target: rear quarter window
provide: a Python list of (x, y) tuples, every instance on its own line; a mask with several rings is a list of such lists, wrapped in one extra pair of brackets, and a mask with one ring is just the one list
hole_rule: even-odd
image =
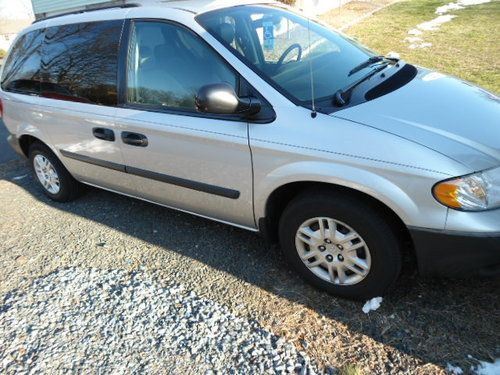
[(37, 94), (40, 92), (41, 74), (41, 51), (44, 34), (42, 30), (35, 30), (22, 35), (15, 42), (7, 59), (3, 72), (1, 86), (2, 90), (28, 94)]
[(102, 105), (112, 106), (117, 104), (117, 79), (119, 46), (123, 22), (124, 21), (112, 21), (72, 24), (53, 27), (47, 29), (43, 48), (41, 93), (43, 97), (55, 99)]

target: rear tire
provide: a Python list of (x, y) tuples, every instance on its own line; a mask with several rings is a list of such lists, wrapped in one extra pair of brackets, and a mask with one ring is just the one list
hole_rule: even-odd
[(294, 269), (309, 283), (336, 296), (353, 299), (367, 299), (383, 295), (397, 280), (401, 267), (401, 246), (396, 233), (387, 220), (371, 205), (343, 192), (310, 190), (294, 198), (286, 207), (280, 219), (279, 228), (280, 244), (285, 256)]
[(77, 198), (83, 194), (84, 188), (82, 184), (75, 180), (53, 152), (45, 145), (39, 142), (34, 142), (29, 149), (29, 158), (31, 167), (36, 180), (38, 181), (45, 195), (54, 201), (63, 202), (68, 202)]

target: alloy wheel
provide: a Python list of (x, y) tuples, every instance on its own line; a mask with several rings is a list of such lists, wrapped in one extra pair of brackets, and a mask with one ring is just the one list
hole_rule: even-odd
[(316, 217), (307, 220), (297, 229), (295, 240), (296, 248), (302, 262), (317, 276), (326, 281), (336, 285), (354, 285), (362, 281), (369, 274), (371, 266), (371, 257), (369, 249), (362, 237), (352, 228), (340, 221), (327, 217)]
[(50, 193), (55, 195), (59, 193), (60, 189), (60, 184), (59, 177), (54, 167), (50, 161), (43, 155), (39, 154), (34, 157), (33, 162), (34, 168), (38, 179), (44, 188)]

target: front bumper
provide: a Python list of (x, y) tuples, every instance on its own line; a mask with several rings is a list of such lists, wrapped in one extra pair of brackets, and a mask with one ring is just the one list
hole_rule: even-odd
[(436, 230), (417, 228), (410, 228), (410, 232), (412, 237), (417, 258), (419, 270), (422, 275), (433, 276), (459, 276), (464, 277), (474, 275), (495, 276), (500, 274), (500, 232), (495, 233), (442, 231)]
[(12, 148), (13, 148), (16, 153), (23, 157), (26, 157), (22, 149), (18, 138), (13, 134), (9, 134), (7, 137), (7, 141)]

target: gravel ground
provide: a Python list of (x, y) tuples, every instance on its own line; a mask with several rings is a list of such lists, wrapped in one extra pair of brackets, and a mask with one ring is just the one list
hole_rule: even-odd
[(102, 369), (114, 373), (185, 373), (196, 367), (196, 372), (215, 373), (263, 373), (315, 373), (306, 356), (298, 353), (295, 347), (262, 328), (258, 323), (234, 315), (225, 307), (205, 298), (201, 298), (177, 283), (164, 288), (146, 273), (139, 271), (106, 270), (70, 268), (55, 272), (37, 280), (24, 292), (16, 290), (6, 295), (0, 313), (0, 365), (8, 373), (36, 372), (53, 373), (71, 372), (95, 373)]
[[(21, 334), (21, 327), (5, 328), (8, 314), (20, 321), (42, 309), (44, 297), (35, 293), (39, 284), (55, 287), (54, 301), (65, 301), (62, 277), (69, 272), (84, 281), (87, 271), (106, 280), (106, 273), (113, 269), (111, 283), (137, 275), (141, 280), (141, 293), (151, 293), (167, 315), (176, 297), (172, 285), (183, 285), (185, 289), (179, 294), (192, 309), (206, 303), (206, 312), (219, 311), (220, 315), (250, 324), (240, 332), (267, 346), (265, 332), (269, 332), (271, 345), (275, 337), (282, 337), (284, 349), (288, 343), (293, 345), (285, 359), (301, 362), (301, 350), (322, 371), (335, 373), (351, 364), (367, 374), (443, 374), (448, 364), (461, 367), (465, 372), (480, 361), (492, 361), (500, 356), (500, 285), (498, 280), (467, 279), (463, 280), (423, 280), (408, 268), (393, 292), (384, 299), (380, 308), (367, 314), (362, 313), (363, 304), (331, 297), (305, 284), (289, 270), (280, 253), (267, 245), (255, 234), (92, 188), (83, 198), (68, 204), (50, 202), (35, 185), (24, 162), (14, 161), (0, 164), (0, 302), (0, 331), (14, 334), (15, 338), (0, 337), (0, 359), (12, 354), (6, 349), (13, 341), (33, 349), (43, 333), (52, 332), (50, 326), (44, 330)], [(205, 362), (206, 358), (220, 358), (219, 368), (232, 368), (242, 374), (253, 363), (249, 360), (239, 364), (227, 355), (238, 345), (236, 340), (218, 357), (213, 346), (195, 361), (169, 338), (161, 341), (167, 354), (156, 361), (161, 352), (140, 342), (145, 337), (158, 338), (160, 326), (154, 329), (149, 325), (159, 319), (159, 311), (143, 322), (134, 322), (145, 327), (144, 335), (136, 336), (137, 352), (121, 355), (121, 361), (138, 365), (141, 353), (147, 353), (147, 366), (161, 366), (167, 372), (180, 372), (185, 365), (194, 373), (202, 373), (211, 366)], [(55, 312), (55, 328), (71, 335), (71, 321), (62, 320), (72, 308), (61, 305)], [(76, 295), (84, 295), (78, 311), (83, 312), (91, 299), (102, 302), (103, 292), (97, 289), (89, 294), (72, 283)], [(58, 358), (69, 358), (73, 353), (97, 350), (99, 337), (95, 346), (73, 344), (57, 354)], [(57, 348), (44, 342), (47, 347), (30, 366), (40, 366)], [(181, 326), (188, 316), (182, 313), (165, 328)], [(122, 301), (113, 298), (118, 313), (127, 318)], [(127, 349), (126, 344), (115, 339), (109, 348)], [(114, 313), (101, 309), (103, 321), (113, 319)], [(204, 338), (194, 333), (191, 343), (200, 344)], [(105, 373), (117, 364), (111, 361), (108, 367), (99, 368)], [(97, 325), (94, 332), (106, 332), (104, 325)], [(207, 327), (203, 322), (197, 325), (202, 333)], [(265, 361), (269, 354), (265, 350), (259, 357)], [(31, 297), (41, 305), (27, 304)], [(61, 342), (70, 343), (70, 335)], [(86, 315), (82, 315), (82, 322), (88, 322)]]

